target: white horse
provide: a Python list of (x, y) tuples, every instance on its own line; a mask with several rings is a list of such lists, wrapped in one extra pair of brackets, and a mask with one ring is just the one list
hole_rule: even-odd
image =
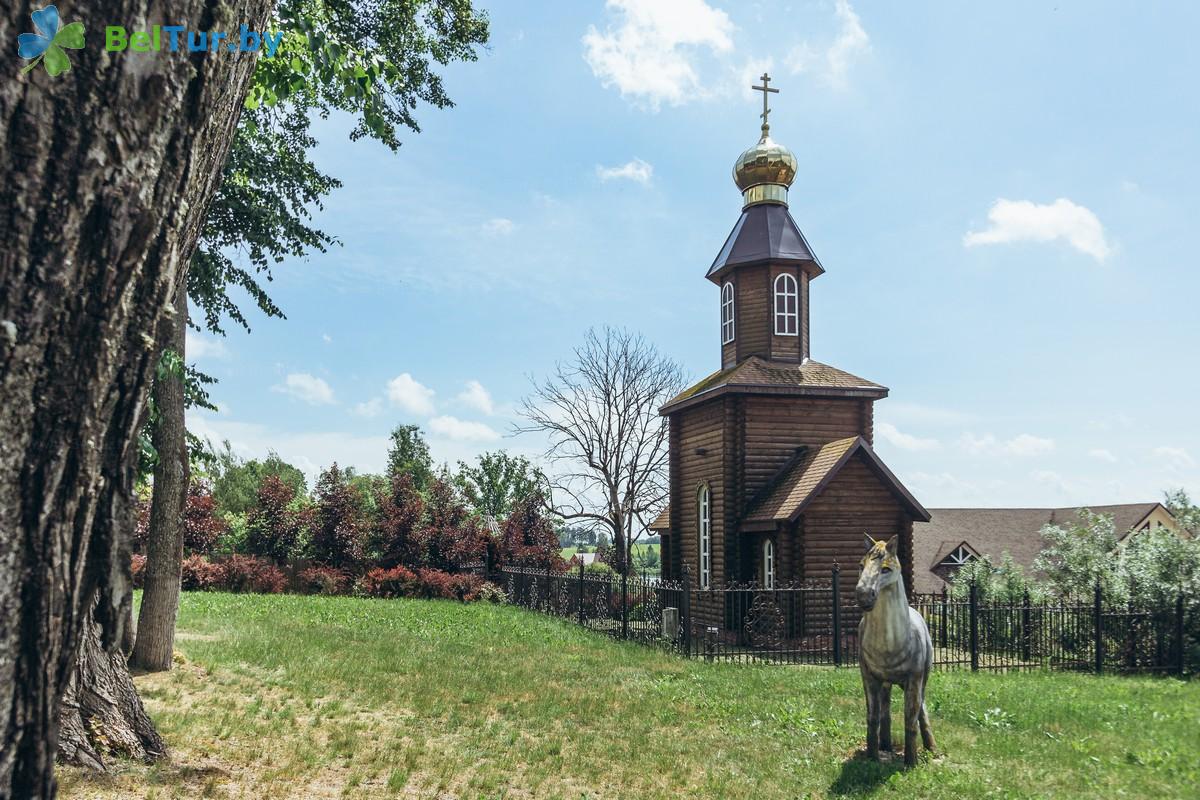
[(859, 624), (860, 666), (866, 697), (868, 756), (878, 760), (880, 749), (891, 752), (890, 699), (892, 684), (899, 685), (904, 690), (905, 766), (914, 766), (917, 760), (916, 740), (918, 725), (925, 749), (933, 751), (936, 747), (923, 699), (933, 659), (932, 641), (926, 623), (919, 613), (908, 605), (897, 554), (898, 537), (894, 536), (885, 543), (867, 536), (868, 551), (862, 560), (862, 570), (856, 588), (857, 601), (864, 613)]

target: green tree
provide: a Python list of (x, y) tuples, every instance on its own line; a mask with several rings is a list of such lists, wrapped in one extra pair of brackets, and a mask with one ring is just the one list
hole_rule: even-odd
[(1096, 514), (1087, 509), (1080, 509), (1076, 522), (1065, 525), (1048, 524), (1040, 530), (1046, 545), (1033, 562), (1034, 569), (1045, 574), (1050, 589), (1061, 596), (1085, 596), (1092, 591), (1096, 581), (1100, 580), (1105, 592), (1114, 597), (1122, 596), (1124, 589), (1118, 559), (1115, 554), (1118, 543), (1118, 536), (1112, 515)]
[(1022, 567), (1016, 563), (1008, 552), (1004, 552), (998, 564), (988, 555), (969, 561), (958, 569), (950, 583), (950, 594), (957, 598), (967, 598), (971, 583), (976, 584), (980, 600), (990, 599), (1007, 603), (1020, 603), (1027, 592), (1032, 600), (1040, 600), (1045, 593), (1042, 587), (1026, 575)]
[(1194, 597), (1200, 589), (1200, 542), (1182, 538), (1165, 528), (1131, 534), (1121, 553), (1120, 565), (1124, 581), (1133, 600), (1139, 603), (1158, 606), (1173, 604), (1180, 592)]
[(1193, 504), (1184, 488), (1178, 488), (1164, 492), (1164, 504), (1186, 530), (1193, 535), (1200, 535), (1200, 508)]
[(219, 511), (225, 514), (239, 516), (247, 516), (257, 504), (258, 494), (266, 477), (275, 477), (290, 488), (293, 495), (304, 495), (307, 491), (306, 478), (301, 470), (284, 460), (272, 450), (264, 460), (243, 460), (233, 452), (229, 442), (225, 441), (222, 448), (215, 455), (213, 466), (213, 484), (212, 493)]
[(481, 454), (473, 466), (460, 461), (453, 480), (476, 513), (486, 518), (501, 520), (508, 516), (516, 506), (536, 494), (546, 494), (546, 477), (525, 457), (510, 455), (502, 451)]
[(388, 476), (407, 475), (411, 476), (415, 489), (423, 492), (430, 486), (433, 475), (433, 464), (428, 445), (418, 425), (397, 425), (390, 434), (392, 445), (388, 454)]

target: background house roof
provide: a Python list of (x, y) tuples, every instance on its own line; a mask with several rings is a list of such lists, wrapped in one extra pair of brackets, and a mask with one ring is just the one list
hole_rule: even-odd
[[(965, 544), (976, 553), (998, 559), (1006, 552), (1019, 564), (1028, 570), (1045, 543), (1039, 533), (1045, 524), (1069, 524), (1077, 520), (1079, 507), (1057, 508), (961, 508), (931, 509), (932, 518), (929, 522), (914, 524), (914, 582), (916, 592), (939, 592), (945, 581), (931, 571), (958, 545)], [(1112, 515), (1119, 538), (1143, 521), (1160, 503), (1147, 503), (1089, 506), (1094, 513)]]

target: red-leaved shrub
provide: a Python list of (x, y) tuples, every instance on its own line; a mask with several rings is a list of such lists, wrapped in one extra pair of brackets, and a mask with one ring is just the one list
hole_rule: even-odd
[(386, 598), (414, 596), (418, 583), (417, 575), (410, 570), (402, 566), (397, 566), (391, 569), (376, 568), (369, 571), (358, 581), (358, 588), (361, 593), (371, 597)]
[(132, 582), (134, 588), (143, 588), (144, 584), (144, 572), (146, 561), (146, 556), (134, 553), (132, 556), (131, 564)]
[(184, 547), (187, 552), (195, 554), (206, 554), (212, 551), (220, 537), (227, 531), (228, 525), (217, 513), (217, 505), (207, 481), (195, 479), (189, 483), (184, 516)]
[(281, 564), (290, 557), (295, 550), (305, 523), (306, 512), (294, 509), (295, 490), (277, 477), (268, 475), (263, 481), (258, 491), (256, 504), (247, 517), (246, 551), (250, 554), (270, 559)]
[(221, 589), (224, 581), (224, 570), (222, 565), (208, 561), (205, 557), (198, 555), (194, 555), (184, 558), (182, 563), (181, 586), (183, 590), (194, 591), (200, 590), (207, 591)]
[(451, 576), (451, 589), (455, 598), (464, 602), (472, 602), (478, 599), (485, 582), (482, 577), (474, 574), (458, 574)]
[(297, 577), (297, 590), (304, 594), (339, 595), (348, 593), (351, 585), (350, 577), (342, 571), (323, 566), (313, 566), (301, 571)]
[(423, 568), (417, 571), (418, 586), (416, 596), (431, 599), (455, 599), (455, 575), (440, 570)]
[(335, 463), (319, 476), (315, 494), (315, 503), (309, 528), (311, 555), (317, 562), (339, 569), (356, 570), (363, 561), (366, 526), (362, 511), (363, 500), (356, 486), (352, 484), (346, 471), (342, 470)]
[(287, 582), (284, 573), (272, 564), (262, 559), (248, 556), (232, 555), (221, 564), (224, 574), (223, 588), (231, 592), (248, 593), (280, 593), (284, 591)]

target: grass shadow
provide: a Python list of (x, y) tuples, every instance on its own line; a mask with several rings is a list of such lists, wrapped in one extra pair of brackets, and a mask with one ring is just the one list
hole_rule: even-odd
[(904, 761), (901, 753), (885, 754), (885, 761), (876, 761), (867, 757), (865, 749), (860, 749), (844, 761), (837, 779), (829, 787), (830, 794), (837, 796), (870, 794), (887, 781), (890, 776), (904, 769)]

